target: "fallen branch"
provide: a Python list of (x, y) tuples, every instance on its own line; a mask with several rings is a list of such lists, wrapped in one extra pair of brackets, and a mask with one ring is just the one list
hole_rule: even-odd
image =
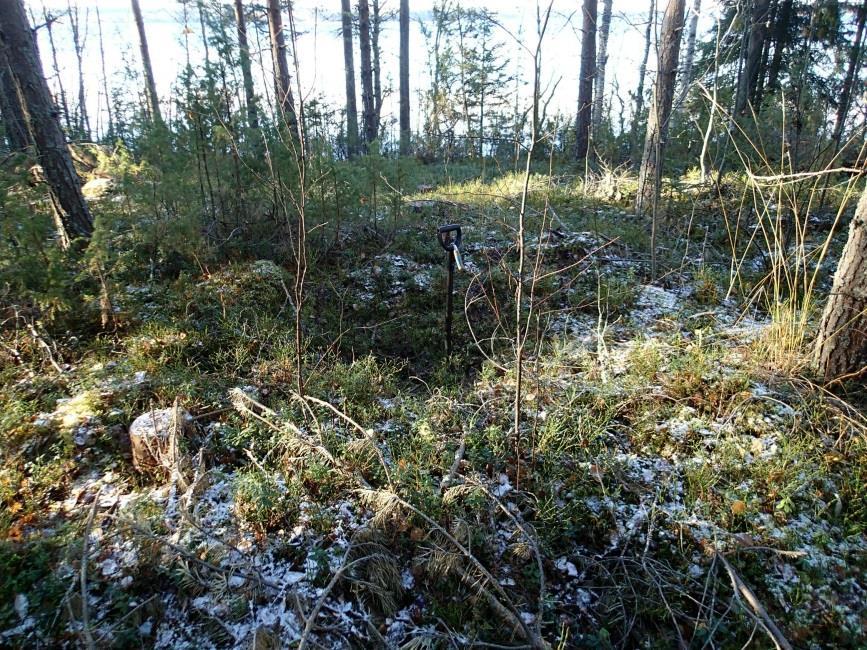
[(750, 588), (745, 584), (722, 553), (717, 551), (715, 555), (722, 563), (729, 575), (737, 599), (742, 605), (741, 596), (745, 599), (760, 624), (771, 639), (778, 650), (792, 650), (792, 647), (768, 614), (766, 610)]

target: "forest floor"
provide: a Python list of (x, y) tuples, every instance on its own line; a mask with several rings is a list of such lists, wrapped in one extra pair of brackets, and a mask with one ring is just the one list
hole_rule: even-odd
[[(100, 333), (5, 329), (0, 412), (0, 593), (0, 646), (241, 647), (579, 647), (773, 647), (863, 647), (867, 642), (867, 426), (855, 392), (844, 399), (813, 383), (800, 338), (781, 354), (790, 333), (757, 302), (728, 295), (731, 254), (708, 234), (719, 206), (682, 188), (668, 222), (695, 216), (660, 240), (660, 277), (649, 283), (645, 231), (616, 192), (590, 197), (568, 178), (534, 177), (526, 252), (534, 289), (517, 437), (514, 429), (515, 363), (513, 347), (514, 235), (520, 179), (509, 175), (487, 182), (443, 183), (378, 214), (375, 228), (363, 212), (313, 256), (305, 305), (305, 396), (297, 394), (292, 273), (267, 259), (190, 268), (113, 287), (115, 329)], [(177, 449), (163, 470), (146, 477), (132, 468), (127, 429), (137, 415), (176, 408)], [(444, 256), (434, 237), (435, 226), (450, 220), (463, 224), (465, 271), (456, 278), (455, 355), (443, 356)], [(742, 259), (743, 282), (758, 285), (765, 260), (758, 252)]]

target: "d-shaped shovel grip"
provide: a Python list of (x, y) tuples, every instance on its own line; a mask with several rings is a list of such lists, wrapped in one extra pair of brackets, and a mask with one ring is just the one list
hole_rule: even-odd
[[(447, 224), (439, 227), (437, 233), (439, 242), (442, 248), (448, 252), (452, 251), (455, 248), (460, 248), (462, 240), (462, 235), (461, 226), (456, 224)], [(451, 233), (455, 233), (453, 238)]]

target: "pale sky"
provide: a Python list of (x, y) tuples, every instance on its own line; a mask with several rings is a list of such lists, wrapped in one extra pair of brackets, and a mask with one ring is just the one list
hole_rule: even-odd
[[(321, 95), (330, 103), (341, 107), (345, 101), (342, 43), (339, 34), (339, 0), (295, 0), (296, 26), (300, 33), (298, 47), (302, 90), (306, 96)], [(97, 104), (104, 109), (95, 8), (100, 8), (110, 86), (121, 86), (125, 61), (139, 69), (138, 41), (129, 0), (77, 0), (82, 24), (87, 15), (87, 34), (85, 57), (85, 82), (92, 128), (96, 125)], [(549, 112), (575, 113), (580, 50), (580, 0), (553, 0), (553, 12), (543, 47), (543, 88), (560, 80)], [(158, 92), (165, 107), (170, 100), (174, 81), (185, 64), (183, 10), (180, 0), (139, 0), (144, 16)], [(643, 47), (644, 30), (650, 5), (648, 0), (614, 0), (606, 92), (609, 97), (616, 82), (628, 107), (628, 93), (635, 89)], [(418, 125), (419, 110), (418, 92), (428, 86), (425, 43), (417, 21), (429, 18), (433, 0), (411, 0), (411, 94), (413, 129)], [(522, 33), (526, 43), (535, 44), (536, 1), (532, 0), (461, 0), (464, 7), (486, 7), (497, 14), (502, 25), (515, 35)], [(384, 98), (384, 119), (397, 115), (398, 25), (395, 19), (385, 25), (381, 43), (382, 53), (383, 85), (396, 91)], [(66, 95), (76, 94), (78, 85), (76, 64), (72, 49), (68, 18), (63, 17), (55, 23), (54, 32)], [(520, 66), (522, 80), (531, 81), (531, 59), (503, 29), (495, 29), (495, 37), (503, 40), (511, 54), (513, 72)], [(189, 2), (189, 35), (194, 62), (204, 58), (194, 0)], [(54, 14), (66, 12), (68, 0), (26, 0), (27, 7), (41, 20), (43, 3)], [(705, 0), (699, 29), (705, 31), (714, 25), (718, 2)], [(38, 36), (46, 74), (51, 75), (48, 39), (41, 29)], [(266, 81), (258, 61), (255, 37), (250, 29), (249, 36), (258, 86)], [(261, 36), (262, 60), (268, 72), (267, 83), (271, 83), (267, 34)], [(383, 11), (396, 11), (399, 0), (382, 0)], [(648, 83), (652, 83), (655, 58), (651, 50)], [(356, 38), (356, 74), (359, 68), (358, 43)], [(225, 1), (226, 11), (231, 11), (231, 2)], [(525, 102), (530, 100), (525, 88)]]

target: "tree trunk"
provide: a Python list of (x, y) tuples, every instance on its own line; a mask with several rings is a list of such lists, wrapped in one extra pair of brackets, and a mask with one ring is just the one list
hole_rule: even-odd
[(11, 150), (16, 151), (23, 151), (33, 144), (28, 128), (26, 115), (23, 109), (18, 88), (4, 50), (0, 47), (0, 111), (7, 141)]
[(406, 155), (410, 154), (411, 138), (410, 108), (409, 67), (409, 29), (410, 25), (409, 0), (400, 0), (399, 30), (400, 34), (400, 55), (399, 72), (400, 96), (399, 100), (400, 106), (400, 155)]
[(595, 140), (600, 139), (600, 130), (604, 105), (607, 59), (608, 61), (608, 41), (612, 11), (613, 0), (603, 0), (603, 13), (598, 35), (599, 36), (598, 53), (596, 65), (596, 73), (594, 103), (592, 113), (592, 132)]
[(661, 170), (664, 159), (664, 152), (674, 95), (680, 44), (684, 21), (685, 0), (669, 0), (663, 20), (658, 60), (658, 68), (652, 106), (648, 116), (645, 144), (639, 176), (639, 188), (636, 200), (636, 212), (641, 215), (658, 194)]
[(765, 30), (766, 30), (755, 88), (750, 100), (753, 106), (759, 108), (762, 103), (766, 86), (766, 81), (770, 58), (770, 53), (773, 40), (769, 27), (775, 24), (777, 16), (778, 6), (778, 0), (772, 0), (768, 11)]
[(143, 70), (145, 81), (145, 86), (147, 105), (151, 120), (156, 124), (162, 124), (163, 122), (152, 67), (144, 24), (138, 0), (131, 0), (135, 20), (139, 36)]
[(274, 84), (278, 111), (282, 120), (284, 120), (293, 139), (297, 134), (298, 123), (294, 105), (294, 99), (292, 93), (283, 23), (281, 9), (279, 0), (268, 0), (268, 20), (274, 70)]
[(792, 12), (793, 0), (780, 0), (780, 4), (775, 18), (773, 39), (774, 41), (774, 51), (768, 71), (768, 78), (765, 88), (769, 93), (777, 89), (779, 76), (782, 65), (782, 59), (783, 53), (788, 45), (788, 35)]
[(634, 99), (635, 104), (630, 131), (630, 156), (634, 165), (637, 161), (639, 124), (641, 120), (644, 106), (644, 88), (652, 34), (654, 25), (656, 21), (656, 11), (655, 0), (650, 0), (648, 23), (645, 32), (645, 44), (643, 56), (639, 69), (639, 77)]
[(687, 35), (687, 45), (685, 54), (683, 58), (682, 71), (679, 82), (681, 89), (677, 104), (679, 105), (684, 101), (689, 90), (692, 79), (692, 72), (694, 64), (696, 39), (698, 22), (701, 10), (701, 0), (693, 0), (693, 4), (690, 10), (690, 18), (689, 27)]
[(849, 111), (852, 89), (854, 81), (857, 77), (861, 57), (862, 39), (867, 19), (867, 0), (865, 0), (858, 10), (857, 26), (855, 38), (850, 49), (850, 58), (837, 109), (833, 134), (833, 139), (835, 152), (839, 150), (846, 118)]
[(77, 129), (81, 138), (90, 140), (90, 126), (86, 103), (86, 99), (83, 64), (84, 50), (87, 34), (86, 28), (88, 11), (85, 15), (85, 33), (81, 33), (79, 18), (79, 9), (77, 3), (73, 6), (72, 1), (68, 0), (67, 4), (72, 36), (73, 46), (77, 62), (78, 79), (79, 83), (78, 90)]
[(867, 370), (867, 189), (861, 197), (851, 224), (848, 240), (837, 268), (831, 293), (824, 311), (817, 341), (816, 358), (821, 373), (827, 382), (850, 375), (860, 374)]
[(48, 13), (43, 0), (43, 16), (45, 23), (45, 28), (48, 35), (50, 50), (51, 48), (54, 78), (57, 84), (59, 100), (63, 113), (63, 123), (68, 131), (72, 131), (72, 127), (66, 93), (63, 84), (57, 54), (57, 50), (54, 39), (53, 24), (56, 18)]
[(371, 23), (371, 44), (374, 92), (374, 122), (377, 135), (379, 132), (382, 105), (381, 68), (380, 62), (381, 54), (379, 42), (380, 42), (381, 26), (382, 21), (380, 11), (379, 0), (373, 0), (373, 17)]
[(354, 62), (352, 14), (349, 0), (341, 0), (342, 10), (342, 32), (345, 68), (346, 106), (347, 136), (347, 154), (351, 158), (358, 154), (359, 140)]
[(583, 0), (583, 11), (582, 46), (579, 80), (578, 112), (576, 122), (576, 159), (581, 160), (587, 158), (589, 143), (593, 95), (593, 81), (596, 71), (596, 40), (597, 0)]
[(362, 99), (364, 143), (369, 144), (377, 138), (377, 131), (375, 121), (375, 112), (371, 54), (370, 23), (369, 7), (368, 0), (358, 0), (361, 65)]
[(0, 4), (0, 42), (15, 78), (36, 147), (37, 156), (50, 189), (60, 232), (61, 243), (77, 237), (89, 238), (93, 229), (93, 220), (81, 191), (80, 180), (75, 171), (72, 160), (43, 71), (35, 38), (27, 19), (22, 0), (3, 0)]
[(103, 91), (105, 96), (107, 116), (108, 116), (108, 129), (107, 134), (110, 139), (114, 133), (114, 127), (112, 101), (109, 90), (108, 79), (106, 72), (105, 57), (103, 38), (102, 24), (98, 6), (95, 7), (96, 11), (98, 31)]
[(740, 115), (745, 113), (748, 101), (754, 96), (760, 70), (762, 53), (767, 35), (767, 29), (766, 25), (770, 6), (770, 0), (754, 0), (751, 14), (745, 63), (739, 81), (734, 113)]
[(252, 73), (249, 47), (247, 37), (246, 19), (242, 0), (235, 0), (234, 6), (239, 52), (239, 59), (246, 99), (246, 109), (249, 128), (258, 129), (258, 117), (257, 104)]

